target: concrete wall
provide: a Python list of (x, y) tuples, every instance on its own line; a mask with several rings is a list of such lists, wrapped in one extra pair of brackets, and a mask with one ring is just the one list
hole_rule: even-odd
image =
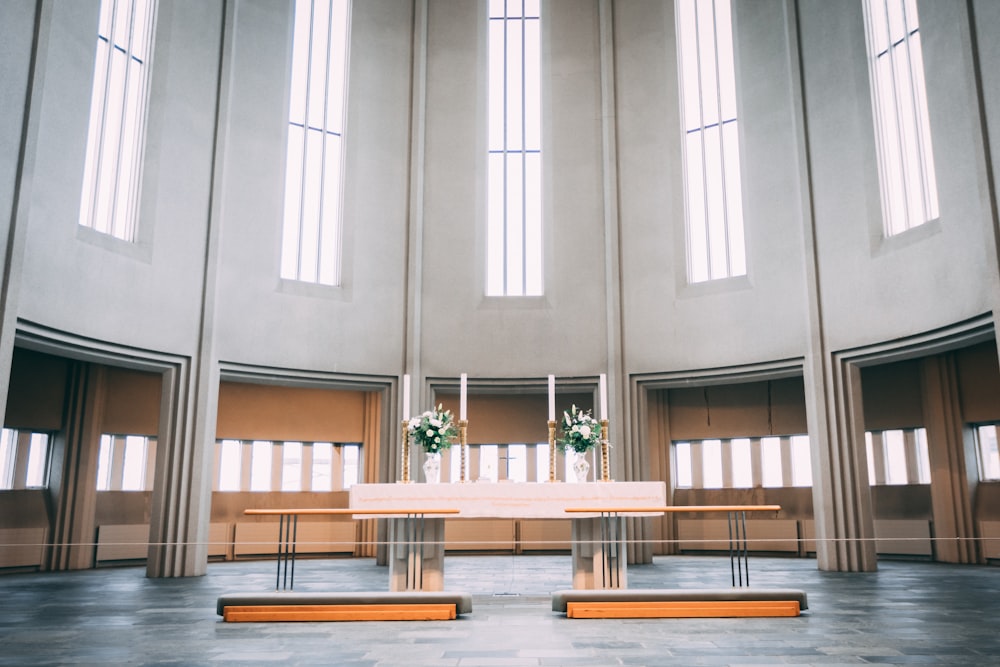
[[(485, 10), (476, 3), (427, 3), (426, 32), (413, 37), (414, 6), (390, 1), (356, 3), (353, 9), (346, 166), (344, 286), (312, 289), (278, 279), (290, 11), (283, 3), (243, 2), (234, 6), (232, 60), (222, 72), (224, 135), (215, 128), (223, 18), (218, 3), (169, 2), (160, 9), (138, 245), (119, 244), (76, 227), (86, 129), (97, 2), (57, 3), (45, 14), (38, 143), (29, 217), (18, 317), (59, 330), (138, 347), (187, 354), (199, 344), (205, 245), (211, 210), (221, 231), (212, 340), (219, 360), (273, 367), (398, 375), (407, 325), (416, 325), (417, 354), (424, 376), (530, 377), (601, 372), (609, 365), (606, 314), (614, 305), (606, 293), (604, 159), (601, 135), (601, 20), (613, 21), (621, 258), (622, 341), (626, 374), (737, 365), (803, 355), (806, 325), (801, 208), (789, 63), (793, 59), (782, 2), (737, 3), (735, 25), (749, 276), (705, 285), (685, 285), (682, 178), (673, 15), (668, 2), (620, 2), (602, 19), (598, 3), (545, 2), (545, 51), (543, 67), (546, 246), (545, 297), (520, 299), (484, 298), (484, 121)], [(899, 238), (882, 240), (861, 10), (852, 4), (807, 2), (800, 7), (807, 108), (825, 332), (834, 349), (923, 332), (990, 311), (996, 298), (996, 262), (964, 7), (951, 3), (928, 3), (921, 16), (941, 206), (941, 220)], [(422, 38), (427, 52), (423, 107), (411, 109), (411, 42)], [(407, 323), (407, 243), (412, 229), (420, 231), (419, 278)], [(411, 121), (425, 148), (411, 164)], [(218, 189), (218, 209), (211, 209), (211, 187)]]
[[(219, 378), (313, 386), (331, 383), (387, 401), (378, 414), (387, 478), (395, 468), (398, 378), (414, 375), (414, 409), (424, 409), (461, 371), (498, 394), (542, 393), (548, 372), (563, 378), (560, 394), (589, 396), (598, 373), (609, 374), (616, 465), (625, 479), (650, 475), (644, 397), (631, 389), (646, 377), (669, 377), (668, 392), (759, 367), (782, 366), (781, 377), (805, 375), (788, 412), (825, 448), (825, 430), (816, 416), (849, 409), (838, 391), (815, 392), (830, 359), (841, 352), (923, 336), (973, 321), (993, 322), (1000, 307), (995, 180), (1000, 94), (995, 2), (920, 2), (921, 28), (941, 212), (939, 219), (892, 239), (883, 238), (861, 3), (769, 0), (735, 4), (734, 19), (748, 276), (698, 285), (686, 284), (682, 159), (673, 10), (669, 1), (549, 0), (543, 3), (544, 297), (485, 298), (485, 5), (480, 2), (368, 0), (353, 2), (345, 164), (343, 285), (332, 289), (278, 279), (291, 2), (176, 0), (159, 5), (137, 244), (121, 243), (77, 226), (99, 0), (37, 3), (13, 0), (2, 7), (0, 70), (0, 195), (4, 277), (0, 299), (0, 394), (12, 425), (26, 404), (10, 394), (15, 341), (29, 348), (49, 340), (70, 359), (100, 353), (111, 366), (156, 366), (139, 409), (158, 412), (158, 423), (187, 468), (200, 465), (220, 411)], [(993, 370), (961, 404), (970, 415), (995, 415)], [(892, 386), (895, 374), (866, 370), (864, 386)], [(518, 409), (526, 421), (541, 414), (541, 398)], [(199, 526), (209, 517), (203, 509), (178, 509)], [(962, 379), (979, 363), (957, 358)], [(728, 388), (719, 395), (740, 395), (746, 388)]]

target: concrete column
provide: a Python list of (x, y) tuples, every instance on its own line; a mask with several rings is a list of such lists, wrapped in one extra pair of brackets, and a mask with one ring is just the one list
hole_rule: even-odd
[(811, 375), (817, 370), (813, 364), (806, 367), (806, 394), (812, 442), (813, 498), (817, 545), (817, 560), (820, 569), (843, 571), (874, 571), (877, 567), (873, 517), (865, 447), (861, 393), (860, 369), (856, 365), (835, 357), (829, 360), (832, 367), (822, 380)]
[(820, 570), (871, 571), (877, 569), (871, 501), (863, 443), (863, 422), (859, 373), (856, 366), (838, 356), (830, 349), (825, 322), (822, 281), (831, 277), (822, 275), (812, 194), (814, 189), (808, 125), (806, 121), (806, 91), (802, 69), (798, 2), (785, 0), (784, 9), (786, 45), (789, 61), (795, 139), (796, 179), (787, 186), (800, 196), (798, 209), (802, 231), (806, 300), (806, 351), (803, 364), (807, 412), (814, 476), (813, 493), (817, 543), (817, 559)]

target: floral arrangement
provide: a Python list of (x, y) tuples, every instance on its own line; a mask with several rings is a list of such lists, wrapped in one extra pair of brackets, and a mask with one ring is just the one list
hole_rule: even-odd
[(440, 403), (436, 409), (427, 411), (410, 419), (407, 428), (410, 437), (428, 453), (437, 453), (452, 446), (451, 439), (457, 436), (458, 432), (452, 414), (449, 410), (443, 410)]
[(586, 452), (601, 442), (602, 430), (601, 424), (591, 415), (590, 411), (585, 412), (573, 405), (570, 411), (565, 411), (561, 424), (562, 436), (558, 443), (561, 450), (571, 449), (576, 452)]

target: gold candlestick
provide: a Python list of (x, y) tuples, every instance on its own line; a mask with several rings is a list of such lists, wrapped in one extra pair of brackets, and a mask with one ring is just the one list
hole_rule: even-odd
[(459, 426), (460, 442), (460, 482), (464, 483), (468, 481), (466, 477), (467, 436), (468, 419), (460, 419), (458, 422)]
[(403, 419), (401, 423), (402, 443), (402, 476), (401, 483), (410, 483), (409, 470), (409, 450), (410, 448), (408, 426), (408, 420)]
[(611, 481), (609, 477), (609, 444), (608, 440), (609, 430), (609, 423), (606, 418), (601, 421), (602, 434), (601, 441), (601, 480), (605, 482)]
[(556, 450), (555, 437), (556, 421), (552, 420), (548, 420), (549, 450), (549, 482), (554, 482), (558, 481), (556, 478)]

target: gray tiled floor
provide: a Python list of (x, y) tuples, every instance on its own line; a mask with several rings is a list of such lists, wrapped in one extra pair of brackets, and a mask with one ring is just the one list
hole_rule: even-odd
[[(799, 665), (871, 664), (1000, 665), (1000, 568), (883, 561), (877, 573), (854, 574), (819, 572), (814, 560), (753, 558), (751, 564), (754, 587), (802, 587), (809, 595), (810, 611), (795, 619), (751, 619), (570, 620), (550, 610), (549, 591), (569, 587), (569, 556), (448, 556), (446, 568), (446, 588), (474, 594), (474, 613), (451, 622), (402, 622), (223, 624), (215, 613), (215, 599), (222, 592), (274, 590), (275, 564), (266, 561), (211, 564), (207, 576), (187, 579), (147, 579), (140, 567), (39, 574), (0, 575), (0, 665), (117, 665), (129, 664), (402, 666), (506, 667), (564, 665)], [(729, 587), (729, 562), (725, 557), (658, 557), (653, 564), (629, 567), (629, 587)], [(388, 574), (369, 559), (300, 560), (296, 572), (296, 590), (386, 590)]]

